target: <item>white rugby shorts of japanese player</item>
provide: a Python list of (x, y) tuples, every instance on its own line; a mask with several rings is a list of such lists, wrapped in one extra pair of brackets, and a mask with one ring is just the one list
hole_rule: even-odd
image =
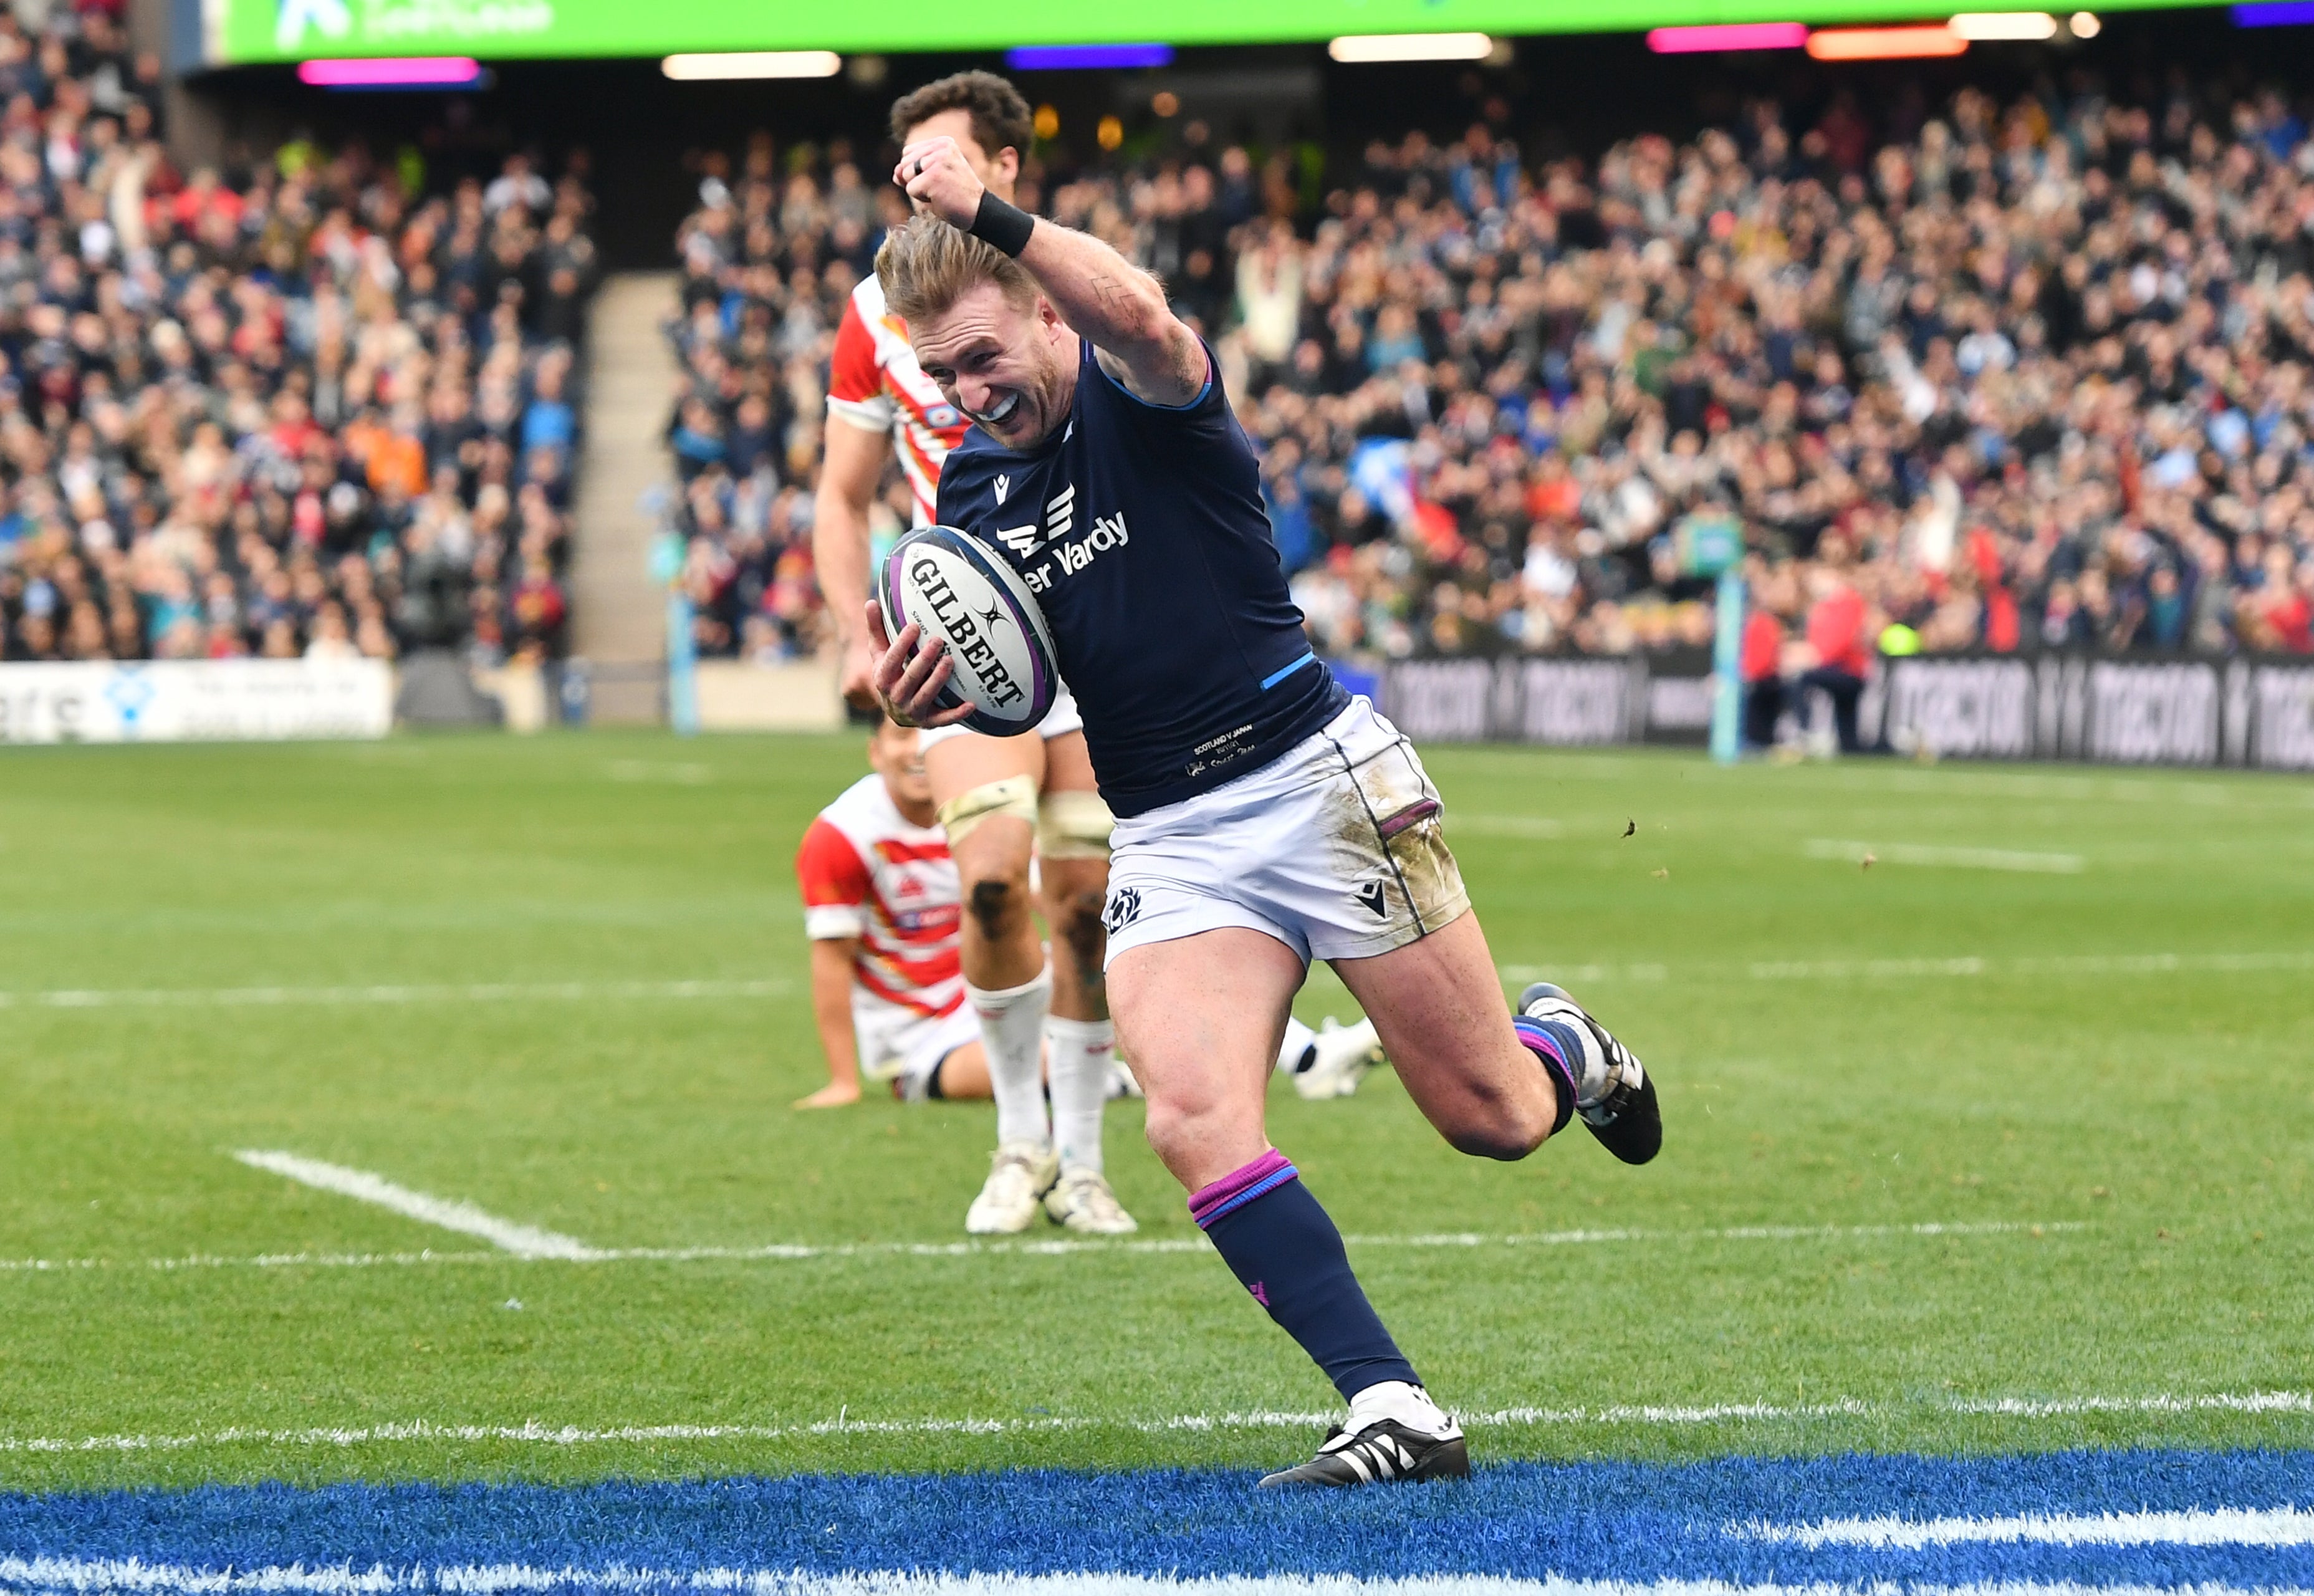
[(861, 1074), (865, 1080), (889, 1086), (896, 1096), (909, 1101), (924, 1101), (928, 1083), (942, 1061), (956, 1049), (982, 1040), (976, 1013), (967, 1001), (943, 1016), (925, 1016), (854, 988), (852, 1008)]
[[(1083, 722), (1075, 699), (1064, 682), (1056, 685), (1055, 701), (1045, 718), (1037, 725), (1036, 732), (1040, 738), (1048, 740), (1082, 730)], [(976, 735), (970, 727), (956, 725), (925, 729), (919, 734), (919, 748), (956, 736)]]
[(1116, 822), (1105, 914), (1109, 961), (1129, 948), (1225, 927), (1244, 927), (1270, 934), (1308, 960), (1370, 957), (1401, 947), (1450, 922), (1470, 908), (1468, 895), (1442, 832), (1443, 805), (1412, 745), (1361, 696), (1321, 730), (1272, 763), (1212, 791)]

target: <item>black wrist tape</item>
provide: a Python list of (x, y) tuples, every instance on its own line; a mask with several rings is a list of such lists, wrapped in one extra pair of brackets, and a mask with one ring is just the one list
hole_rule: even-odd
[(985, 190), (968, 233), (997, 247), (1008, 256), (1018, 258), (1028, 244), (1033, 230), (1035, 217), (998, 197), (992, 190)]

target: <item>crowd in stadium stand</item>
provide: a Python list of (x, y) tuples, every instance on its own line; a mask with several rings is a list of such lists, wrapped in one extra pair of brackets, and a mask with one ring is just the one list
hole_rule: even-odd
[(36, 35), (0, 8), (0, 646), (6, 660), (395, 656), (418, 648), (461, 648), (479, 661), (559, 653), (568, 607), (561, 572), (580, 400), (577, 356), (584, 300), (596, 274), (582, 163), (552, 183), (523, 157), (430, 198), (414, 151), (386, 162), (293, 141), (243, 172), (179, 171), (162, 148), (158, 60), (133, 55), (106, 11), (55, 6)]
[[(1320, 648), (1401, 657), (1567, 650), (1612, 654), (1709, 641), (1709, 582), (1685, 559), (1716, 527), (1740, 527), (1754, 607), (1745, 677), (1845, 689), (1877, 650), (2314, 650), (2314, 149), (2301, 115), (2279, 94), (2124, 103), (2086, 78), (2004, 106), (1971, 89), (1938, 106), (1901, 97), (1877, 124), (1844, 93), (1805, 123), (1770, 101), (1686, 145), (1638, 137), (1596, 158), (1532, 159), (1485, 124), (1444, 145), (1417, 133), (1325, 169), (1177, 136), (1162, 153), (1065, 171), (1032, 160), (1022, 200), (1151, 267), (1213, 340), (1263, 468), (1280, 549)], [(775, 147), (761, 137), (732, 163), (714, 162), (684, 234), (685, 389), (674, 424), (705, 644), (772, 657), (815, 646), (808, 532), (825, 362), (842, 300), (898, 207), (874, 151)]]
[[(905, 215), (903, 197), (876, 171), (876, 152), (856, 153), (843, 142), (778, 153), (771, 136), (759, 133), (734, 162), (717, 153), (705, 157), (700, 207), (684, 222), (677, 242), (683, 266), (681, 304), (668, 329), (684, 368), (667, 429), (680, 487), (672, 515), (685, 540), (684, 583), (693, 602), (701, 652), (773, 660), (815, 652), (827, 634), (810, 560), (811, 493), (820, 450), (828, 368), (835, 329), (852, 287), (868, 272), (885, 228)], [(905, 525), (911, 510), (905, 483), (894, 479), (884, 532)]]

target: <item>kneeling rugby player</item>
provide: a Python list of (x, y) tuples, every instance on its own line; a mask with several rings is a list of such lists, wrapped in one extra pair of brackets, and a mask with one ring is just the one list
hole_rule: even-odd
[[(917, 731), (881, 719), (869, 738), (870, 772), (823, 809), (805, 833), (795, 862), (811, 950), (812, 1005), (828, 1072), (828, 1083), (797, 1101), (798, 1108), (835, 1108), (860, 1102), (862, 1080), (887, 1087), (903, 1101), (988, 1099), (994, 1095), (977, 1018), (966, 1001), (958, 951), (961, 906), (958, 876), (937, 819)], [(1347, 1096), (1381, 1058), (1371, 1021), (1343, 1027), (1329, 1018), (1320, 1031), (1290, 1018), (1276, 1067), (1305, 1098)], [(1113, 1070), (1107, 1096), (1138, 1091), (1121, 1064)]]

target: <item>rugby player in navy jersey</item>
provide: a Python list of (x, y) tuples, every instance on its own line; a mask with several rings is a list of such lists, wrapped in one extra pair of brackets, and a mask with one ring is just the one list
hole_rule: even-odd
[[(936, 516), (998, 547), (1038, 595), (1078, 703), (1099, 787), (1117, 817), (1106, 908), (1108, 987), (1121, 1045), (1146, 1091), (1148, 1140), (1189, 1195), (1190, 1212), (1247, 1290), (1332, 1379), (1350, 1411), (1312, 1460), (1263, 1483), (1347, 1485), (1467, 1474), (1466, 1444), (1365, 1301), (1332, 1222), (1264, 1130), (1265, 1086), (1280, 1031), (1312, 958), (1327, 959), (1367, 1011), (1410, 1097), (1458, 1151), (1508, 1160), (1524, 1157), (1577, 1115), (1619, 1159), (1643, 1164), (1661, 1145), (1656, 1089), (1635, 1056), (1556, 986), (1530, 987), (1513, 1014), (1441, 828), (1442, 802), (1409, 741), (1312, 656), (1278, 560), (1259, 494), (1256, 455), (1230, 412), (1210, 351), (1170, 310), (1160, 285), (1097, 239), (1023, 214), (986, 190), (949, 138), (909, 144), (894, 172), (920, 211), (885, 241), (876, 271), (923, 370), (976, 426), (943, 464)], [(925, 725), (958, 719), (935, 701), (953, 666), (913, 624), (892, 639), (872, 604), (866, 621), (882, 648), (874, 683), (889, 706)]]

